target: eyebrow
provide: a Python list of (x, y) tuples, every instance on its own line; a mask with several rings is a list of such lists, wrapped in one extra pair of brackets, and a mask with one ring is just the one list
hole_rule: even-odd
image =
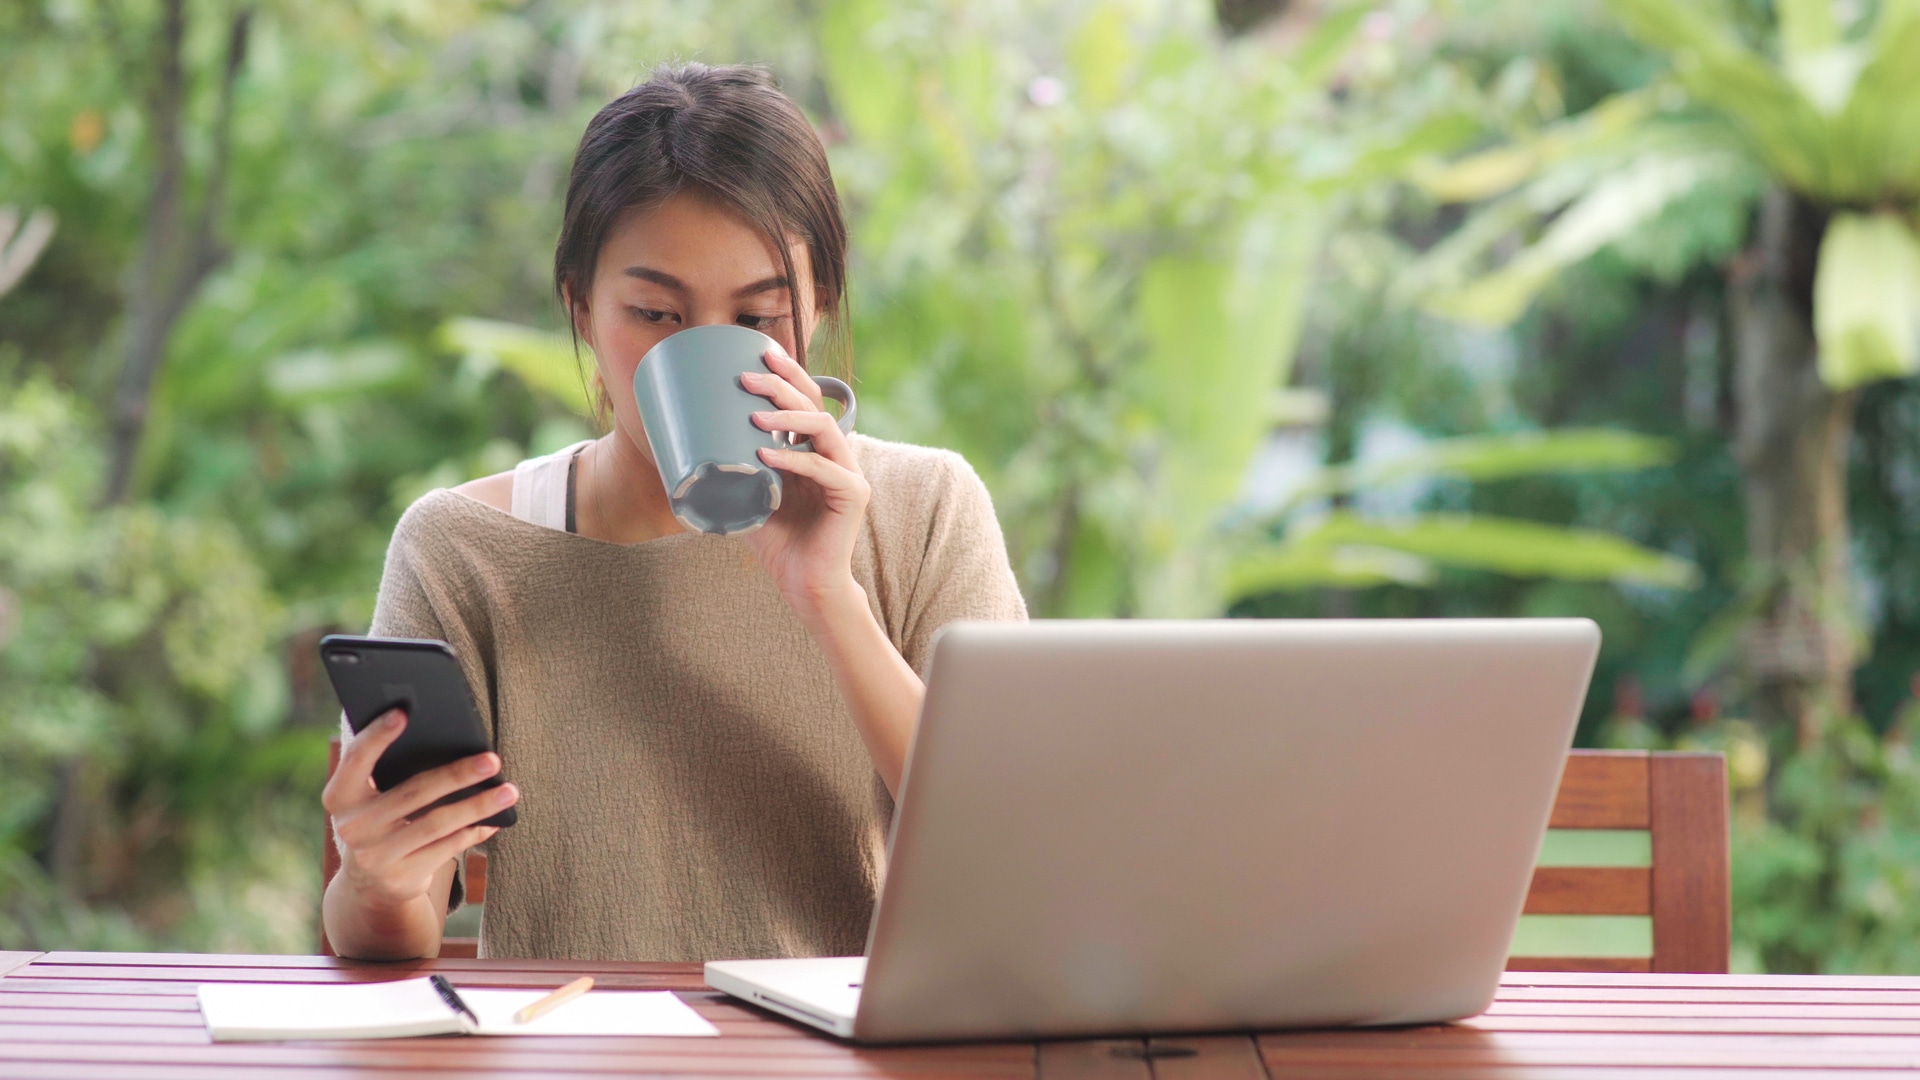
[[(690, 291), (684, 282), (671, 274), (645, 266), (629, 266), (622, 271), (624, 276), (652, 282), (683, 293)], [(776, 275), (746, 285), (735, 292), (737, 298), (768, 292), (789, 289), (791, 284), (787, 277)]]
[(674, 290), (684, 292), (688, 291), (686, 285), (679, 279), (665, 272), (642, 266), (630, 266), (623, 270), (622, 275), (652, 282)]

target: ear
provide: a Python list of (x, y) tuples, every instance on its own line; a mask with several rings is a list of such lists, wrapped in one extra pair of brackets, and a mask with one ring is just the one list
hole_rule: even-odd
[(571, 285), (563, 286), (563, 294), (576, 336), (597, 353), (597, 347), (593, 339), (591, 313), (584, 299), (576, 301)]

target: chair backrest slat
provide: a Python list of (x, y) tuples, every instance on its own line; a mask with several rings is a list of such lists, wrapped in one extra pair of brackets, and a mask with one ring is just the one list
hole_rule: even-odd
[(1719, 753), (1671, 753), (1651, 756), (1651, 784), (1655, 947), (1653, 971), (1726, 973), (1730, 959), (1730, 862), (1728, 792), (1725, 758)]
[(1556, 829), (1618, 829), (1641, 830), (1650, 828), (1649, 754), (1642, 751), (1576, 751), (1568, 758), (1548, 827)]
[(1543, 867), (1536, 868), (1524, 910), (1528, 914), (1632, 915), (1653, 915), (1651, 870), (1644, 867)]

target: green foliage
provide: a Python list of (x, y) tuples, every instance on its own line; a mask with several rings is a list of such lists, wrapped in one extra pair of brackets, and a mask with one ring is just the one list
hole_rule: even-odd
[[(317, 885), (311, 823), (272, 813), (278, 788), (316, 794), (321, 736), (286, 729), (287, 676), (267, 645), (279, 635), (285, 616), (240, 535), (219, 521), (171, 516), (149, 505), (101, 513), (92, 506), (101, 483), (98, 439), (77, 402), (42, 378), (0, 372), (0, 752), (8, 781), (0, 790), (0, 941), (63, 941), (77, 946), (132, 947), (181, 940), (304, 947)], [(131, 919), (117, 906), (75, 906), (73, 898), (160, 894), (177, 879), (198, 899), (229, 893), (278, 902), (249, 910), (166, 905)], [(35, 859), (50, 806), (63, 801), (87, 806), (81, 844), (46, 865)], [(240, 845), (226, 832), (235, 815), (254, 816), (257, 831)]]
[(1321, 587), (1358, 588), (1389, 583), (1424, 587), (1438, 582), (1437, 566), (1482, 570), (1511, 576), (1687, 588), (1697, 584), (1698, 570), (1687, 560), (1649, 549), (1612, 533), (1478, 514), (1428, 512), (1379, 522), (1344, 509), (1314, 518), (1310, 513), (1319, 498), (1347, 498), (1418, 481), (1440, 479), (1491, 482), (1527, 477), (1635, 470), (1672, 461), (1672, 448), (1657, 439), (1609, 430), (1571, 430), (1510, 436), (1473, 436), (1433, 441), (1410, 455), (1377, 463), (1327, 466), (1303, 482), (1268, 525), (1284, 537), (1279, 545), (1245, 545), (1230, 567), (1227, 592), (1236, 601), (1276, 591)]
[[(1857, 27), (1842, 26), (1830, 0), (1794, 0), (1779, 5), (1776, 60), (1742, 42), (1738, 17), (1731, 5), (1609, 0), (1608, 7), (1632, 34), (1670, 58), (1678, 102), (1656, 109), (1661, 92), (1637, 89), (1608, 98), (1586, 113), (1447, 166), (1429, 165), (1414, 175), (1433, 196), (1450, 202), (1496, 198), (1425, 261), (1416, 286), (1430, 311), (1487, 327), (1511, 324), (1564, 271), (1609, 247), (1627, 253), (1671, 280), (1693, 263), (1725, 256), (1740, 239), (1737, 223), (1719, 229), (1709, 243), (1677, 243), (1670, 222), (1701, 217), (1703, 188), (1722, 207), (1745, 208), (1758, 193), (1764, 174), (1825, 206), (1878, 208), (1879, 212), (1837, 214), (1820, 249), (1815, 315), (1822, 379), (1836, 391), (1920, 371), (1920, 154), (1912, 134), (1920, 129), (1920, 71), (1910, 61), (1920, 50), (1920, 5), (1890, 0)], [(1511, 233), (1532, 225), (1552, 214), (1531, 242), (1492, 271), (1471, 277), (1472, 266)]]
[(823, 61), (831, 102), (850, 132), (833, 157), (855, 219), (855, 341), (872, 430), (948, 445), (967, 453), (993, 486), (1017, 566), (1039, 612), (1207, 613), (1219, 609), (1219, 572), (1209, 539), (1268, 423), (1268, 393), (1284, 380), (1324, 206), (1293, 145), (1324, 99), (1307, 77), (1320, 71), (1357, 23), (1344, 16), (1291, 73), (1251, 46), (1221, 46), (1192, 7), (1088, 2), (1034, 16), (959, 4), (909, 14), (873, 4), (832, 4), (823, 23)]
[(1920, 798), (1920, 769), (1909, 742), (1912, 716), (1904, 717), (1883, 737), (1853, 716), (1832, 719), (1816, 744), (1799, 748), (1772, 779), (1771, 814), (1750, 814), (1736, 824), (1733, 862), (1736, 942), (1742, 966), (1770, 970), (1893, 974), (1920, 970)]

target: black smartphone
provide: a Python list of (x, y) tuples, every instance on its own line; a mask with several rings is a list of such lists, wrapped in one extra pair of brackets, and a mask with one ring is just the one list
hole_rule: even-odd
[[(402, 707), (408, 715), (407, 728), (374, 765), (373, 780), (379, 790), (386, 791), (417, 773), (491, 749), (486, 727), (479, 716), (463, 672), (447, 643), (436, 640), (327, 635), (319, 643), (322, 661), (352, 730), (357, 733), (391, 708)], [(430, 805), (435, 807), (455, 802), (505, 782), (499, 774), (446, 796)], [(503, 827), (515, 824), (518, 808), (509, 807), (479, 824)]]

